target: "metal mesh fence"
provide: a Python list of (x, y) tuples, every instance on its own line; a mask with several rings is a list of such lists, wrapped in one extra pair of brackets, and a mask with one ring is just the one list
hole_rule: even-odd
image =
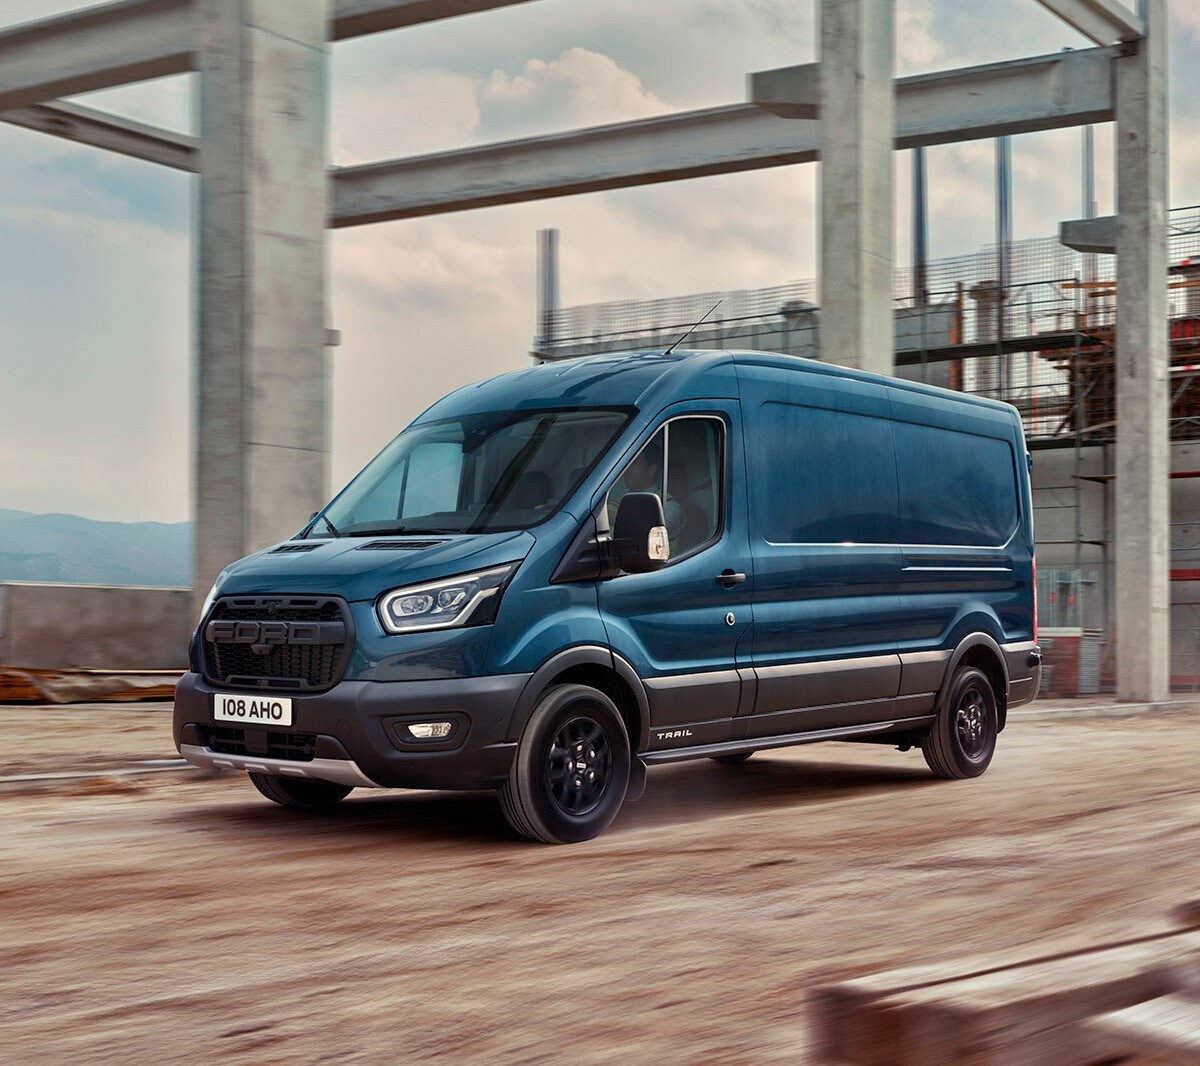
[[(1115, 315), (1114, 256), (1078, 253), (1062, 245), (1055, 236), (1013, 242), (1004, 271), (995, 244), (974, 253), (931, 261), (924, 272), (923, 294), (911, 267), (894, 272), (898, 374), (1011, 402), (1021, 410), (1030, 442), (1048, 442), (1077, 435), (1093, 443), (1111, 438), (1116, 414), (1112, 376)], [(687, 338), (689, 348), (753, 348), (820, 359), (818, 285), (811, 279), (768, 288), (694, 294), (654, 300), (628, 300), (559, 309), (547, 317), (549, 338), (534, 342), (539, 353), (551, 359), (670, 344), (707, 313), (708, 319)], [(1170, 215), (1170, 257), (1175, 266), (1197, 259), (1197, 278), (1173, 278), (1171, 317), (1200, 321), (1200, 207), (1176, 209)], [(1176, 436), (1200, 436), (1200, 400), (1195, 411), (1181, 402), (1172, 410)], [(1200, 353), (1200, 327), (1176, 342)], [(1009, 281), (1002, 293), (997, 280), (1003, 273)]]

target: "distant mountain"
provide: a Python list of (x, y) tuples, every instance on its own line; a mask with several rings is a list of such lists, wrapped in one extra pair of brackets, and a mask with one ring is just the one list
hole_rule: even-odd
[(0, 508), (0, 581), (12, 580), (125, 585), (191, 586), (191, 523), (128, 523), (96, 521), (70, 514), (40, 514)]

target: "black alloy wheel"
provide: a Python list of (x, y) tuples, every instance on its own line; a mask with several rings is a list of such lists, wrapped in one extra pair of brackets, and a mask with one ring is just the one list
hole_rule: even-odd
[(935, 775), (947, 779), (962, 779), (978, 777), (986, 771), (995, 753), (998, 734), (998, 700), (988, 676), (976, 667), (962, 666), (955, 672), (938, 712), (937, 719), (928, 736), (922, 740), (922, 749), (926, 762)]
[(973, 683), (967, 687), (960, 697), (955, 716), (954, 726), (959, 749), (966, 758), (973, 762), (983, 757), (988, 743), (987, 725), (989, 712), (985, 704), (983, 689), (979, 684)]
[(554, 737), (545, 766), (546, 788), (561, 811), (570, 816), (585, 816), (597, 807), (610, 783), (612, 762), (608, 739), (602, 726), (592, 718), (583, 715), (568, 720)]
[(553, 685), (542, 695), (521, 736), (509, 775), (498, 790), (502, 811), (513, 829), (532, 840), (555, 844), (582, 842), (598, 835), (613, 821), (623, 802), (628, 789), (633, 756), (626, 726), (614, 702), (599, 690), (580, 684)]

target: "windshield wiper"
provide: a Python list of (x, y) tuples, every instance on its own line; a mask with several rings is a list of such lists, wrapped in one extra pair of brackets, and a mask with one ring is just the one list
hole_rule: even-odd
[(347, 531), (344, 535), (350, 537), (383, 536), (401, 534), (460, 534), (467, 531), (463, 529), (438, 527), (414, 527), (400, 525), (389, 527)]
[(319, 516), (335, 539), (341, 536), (341, 534), (337, 528), (323, 512)]

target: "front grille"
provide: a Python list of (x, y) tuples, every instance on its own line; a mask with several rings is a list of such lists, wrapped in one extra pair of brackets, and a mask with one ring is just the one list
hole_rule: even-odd
[(201, 729), (203, 743), (216, 753), (243, 756), (257, 756), (301, 762), (311, 762), (315, 755), (316, 735), (309, 734), (213, 726)]
[[(283, 691), (290, 690), (317, 690), (329, 688), (341, 678), (352, 641), (351, 620), (342, 600), (331, 597), (268, 596), (220, 597), (206, 620), (203, 643), (205, 676), (211, 682), (234, 687)], [(209, 629), (212, 622), (263, 623), (343, 623), (345, 639), (335, 643), (316, 642), (255, 644), (214, 639)]]

